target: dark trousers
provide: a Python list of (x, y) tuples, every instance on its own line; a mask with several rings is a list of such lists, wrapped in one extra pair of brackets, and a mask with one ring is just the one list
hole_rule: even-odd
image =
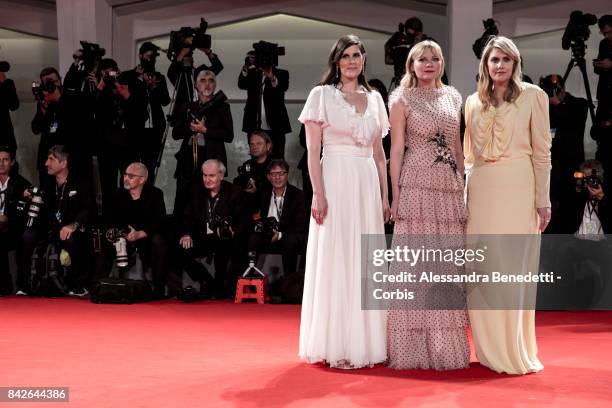
[[(66, 287), (70, 290), (76, 290), (89, 287), (91, 275), (91, 243), (89, 235), (77, 230), (66, 241), (59, 241), (59, 233), (56, 231), (52, 232), (53, 238), (58, 240), (61, 249), (65, 250), (69, 253), (71, 260), (71, 265), (68, 269), (66, 280)], [(48, 242), (49, 236), (47, 232), (34, 229), (26, 229), (23, 234), (21, 243), (22, 265), (18, 270), (17, 289), (27, 292), (30, 290), (29, 285), (31, 268), (32, 256), (37, 247)]]
[(282, 240), (273, 243), (268, 240), (260, 233), (252, 233), (249, 238), (248, 245), (248, 251), (255, 251), (257, 254), (262, 253), (277, 253), (282, 255), (282, 263), (285, 276), (289, 276), (295, 273), (297, 269), (297, 259), (299, 254), (304, 254), (306, 247), (306, 235), (302, 234), (282, 233)]
[(273, 146), (272, 147), (271, 157), (274, 159), (284, 159), (285, 155), (285, 150), (286, 138), (284, 133), (272, 130), (265, 131), (268, 133), (272, 141)]
[[(152, 271), (154, 294), (163, 296), (165, 287), (168, 255), (168, 245), (166, 240), (162, 234), (155, 234), (151, 237), (147, 237), (128, 244), (128, 253), (131, 245), (140, 255), (144, 271), (150, 266)], [(97, 280), (108, 277), (112, 268), (112, 264), (116, 257), (116, 252), (114, 246), (105, 240), (102, 246), (102, 251), (96, 263), (95, 278)]]
[(7, 295), (13, 293), (13, 280), (9, 268), (9, 259), (8, 255), (10, 250), (17, 249), (17, 258), (18, 268), (20, 267), (21, 249), (20, 247), (15, 245), (18, 240), (19, 235), (11, 232), (12, 231), (2, 231), (0, 234), (0, 295)]

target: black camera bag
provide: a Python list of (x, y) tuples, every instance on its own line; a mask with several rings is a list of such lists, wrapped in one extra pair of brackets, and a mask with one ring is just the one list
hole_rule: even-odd
[(128, 304), (146, 302), (153, 300), (153, 291), (151, 286), (147, 280), (138, 280), (118, 278), (102, 278), (93, 285), (90, 295), (90, 299), (92, 303)]

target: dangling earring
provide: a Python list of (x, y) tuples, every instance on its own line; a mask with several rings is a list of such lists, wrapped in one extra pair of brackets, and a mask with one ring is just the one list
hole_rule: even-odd
[(336, 66), (335, 73), (335, 79), (338, 80), (339, 78), (339, 70), (338, 66)]

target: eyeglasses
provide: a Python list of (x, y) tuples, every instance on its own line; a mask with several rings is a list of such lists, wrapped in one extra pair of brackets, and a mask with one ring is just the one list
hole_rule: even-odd
[(137, 177), (145, 177), (142, 175), (130, 173), (125, 172), (123, 175), (126, 177), (130, 178), (128, 179), (133, 179)]
[(281, 171), (277, 172), (271, 172), (268, 174), (272, 177), (281, 177), (287, 174), (287, 172), (285, 171)]

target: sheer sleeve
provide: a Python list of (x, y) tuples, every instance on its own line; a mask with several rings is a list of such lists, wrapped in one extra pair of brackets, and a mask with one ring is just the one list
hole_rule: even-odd
[(538, 88), (532, 100), (532, 108), (530, 125), (532, 153), (532, 162), (534, 170), (536, 189), (535, 202), (536, 208), (550, 207), (551, 205), (549, 193), (550, 185), (551, 157), (550, 149), (552, 141), (549, 122), (549, 105), (547, 93)]
[(381, 134), (382, 138), (385, 138), (389, 132), (390, 126), (389, 120), (386, 108), (384, 102), (380, 93), (376, 92), (376, 98), (378, 106), (379, 124), (380, 124)]
[(322, 128), (329, 126), (327, 115), (324, 94), (324, 86), (317, 86), (311, 90), (301, 113), (298, 119), (301, 123), (305, 123), (311, 121), (319, 123)]

